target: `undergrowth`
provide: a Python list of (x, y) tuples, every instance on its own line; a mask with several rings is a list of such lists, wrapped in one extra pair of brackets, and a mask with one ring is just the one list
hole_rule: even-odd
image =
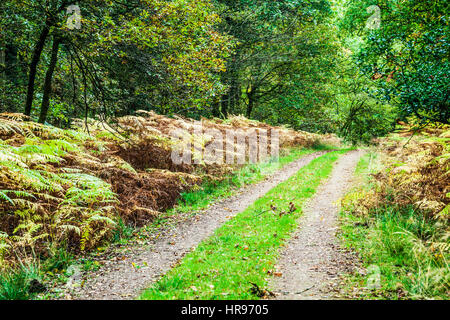
[[(345, 294), (354, 298), (375, 299), (448, 299), (450, 286), (450, 269), (448, 264), (450, 257), (450, 251), (448, 221), (434, 215), (428, 210), (424, 210), (414, 204), (398, 201), (398, 192), (386, 190), (371, 174), (376, 174), (384, 167), (376, 153), (369, 153), (359, 162), (356, 173), (361, 178), (361, 184), (352, 192), (347, 195), (343, 202), (341, 235), (343, 244), (359, 253), (364, 267), (368, 270), (367, 274), (356, 273), (346, 278)], [(359, 209), (362, 200), (382, 191), (386, 194), (383, 201), (377, 201), (375, 205)], [(370, 282), (376, 280), (375, 284)]]
[[(215, 199), (227, 196), (242, 185), (257, 181), (286, 163), (311, 151), (304, 150), (282, 155), (280, 163), (272, 162), (241, 167), (209, 164), (175, 166), (171, 160), (170, 130), (198, 124), (188, 119), (173, 119), (147, 112), (143, 117), (126, 117), (117, 119), (123, 131), (119, 134), (106, 124), (88, 120), (89, 130), (83, 131), (79, 124), (71, 131), (32, 122), (25, 115), (4, 113), (0, 117), (0, 270), (2, 287), (14, 288), (13, 283), (30, 282), (29, 277), (22, 276), (21, 265), (39, 263), (43, 278), (32, 283), (42, 285), (52, 278), (63, 283), (67, 277), (67, 270), (75, 259), (83, 259), (91, 253), (101, 251), (112, 242), (125, 243), (130, 239), (139, 235), (138, 228), (165, 220), (168, 215), (182, 211), (202, 209)], [(300, 149), (317, 144), (322, 136), (280, 128), (280, 145), (282, 153), (291, 148)], [(234, 119), (228, 124), (206, 120), (202, 120), (202, 125), (224, 131), (230, 129), (253, 128), (274, 129), (268, 125), (240, 117)], [(84, 264), (87, 269), (99, 267), (87, 259)], [(210, 142), (211, 137), (204, 136), (200, 139), (205, 144)], [(178, 208), (166, 213), (178, 203)], [(26, 284), (17, 287), (28, 288)]]

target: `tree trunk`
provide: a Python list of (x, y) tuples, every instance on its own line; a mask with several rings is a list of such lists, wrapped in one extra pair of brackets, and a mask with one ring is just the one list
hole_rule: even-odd
[[(6, 60), (5, 58), (6, 56), (5, 50), (0, 50), (0, 65), (2, 65), (2, 71), (0, 73), (0, 77), (4, 79), (6, 74)], [(3, 70), (3, 66), (5, 69), (5, 70)]]
[(230, 62), (228, 62), (226, 72), (222, 73), (221, 77), (222, 83), (229, 86), (228, 91), (221, 97), (220, 110), (222, 117), (226, 118), (230, 112), (234, 112), (239, 100), (241, 92), (240, 91), (240, 87), (238, 70), (238, 66), (236, 62), (238, 56), (233, 56)]
[(29, 71), (28, 85), (25, 108), (25, 115), (29, 116), (31, 113), (31, 109), (34, 97), (34, 87), (36, 74), (37, 70), (37, 66), (40, 60), (41, 54), (50, 31), (50, 22), (47, 21), (44, 27), (41, 32), (39, 39), (34, 49)]
[(225, 117), (228, 112), (229, 105), (231, 96), (229, 95), (231, 94), (230, 89), (226, 94), (222, 96), (221, 107), (221, 115)]
[(230, 86), (229, 97), (229, 101), (228, 108), (221, 111), (226, 118), (230, 112), (233, 113), (238, 105), (240, 96), (241, 95), (240, 88), (239, 78), (238, 67), (237, 61), (238, 57), (234, 56), (228, 68), (228, 82)]
[(7, 45), (6, 47), (6, 51), (4, 51), (4, 63), (6, 67), (5, 76), (6, 79), (12, 82), (15, 86), (19, 86), (19, 71), (17, 67), (18, 66), (17, 59), (17, 53), (18, 49), (13, 45)]
[(52, 89), (52, 81), (54, 70), (56, 66), (58, 58), (58, 54), (60, 42), (61, 42), (59, 38), (54, 37), (52, 47), (50, 63), (48, 68), (46, 74), (44, 85), (44, 89), (39, 120), (39, 123), (45, 123), (49, 107), (50, 97)]
[(251, 93), (247, 93), (248, 99), (247, 114), (247, 118), (251, 119), (250, 118), (254, 107), (254, 102), (253, 92), (249, 92)]
[(227, 117), (229, 112), (233, 113), (239, 105), (239, 101), (242, 93), (241, 94), (241, 89), (238, 78), (237, 74), (233, 74), (233, 77), (231, 82), (230, 95), (230, 102), (229, 109), (224, 111), (224, 116)]
[(219, 118), (220, 116), (220, 101), (214, 101), (212, 104), (212, 113), (213, 117)]

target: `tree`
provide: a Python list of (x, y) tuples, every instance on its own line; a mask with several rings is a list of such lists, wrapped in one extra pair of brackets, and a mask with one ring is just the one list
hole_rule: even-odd
[[(228, 54), (232, 45), (228, 38), (215, 31), (218, 19), (209, 0), (194, 1), (188, 0), (175, 0), (171, 1), (153, 0), (110, 1), (102, 0), (89, 1), (81, 0), (77, 2), (81, 10), (82, 26), (79, 30), (67, 29), (67, 1), (53, 0), (43, 3), (25, 0), (8, 0), (1, 5), (6, 13), (6, 18), (2, 20), (2, 32), (16, 42), (18, 30), (25, 26), (29, 29), (19, 41), (25, 53), (25, 61), (28, 65), (28, 84), (24, 111), (28, 114), (33, 112), (32, 108), (36, 89), (42, 85), (42, 100), (39, 120), (45, 121), (52, 105), (63, 105), (71, 109), (70, 116), (93, 115), (101, 113), (103, 117), (128, 113), (139, 108), (169, 113), (191, 108), (202, 109), (213, 96), (222, 92), (223, 87), (220, 83), (218, 73), (224, 70), (224, 59)], [(48, 64), (39, 63), (43, 58), (51, 60)], [(52, 87), (56, 77), (57, 84)]]
[[(343, 27), (352, 32), (359, 31), (363, 39), (363, 44), (357, 56), (357, 61), (362, 71), (377, 83), (379, 98), (399, 106), (403, 117), (414, 116), (424, 122), (435, 121), (448, 123), (450, 118), (449, 91), (450, 82), (449, 41), (450, 29), (448, 19), (448, 4), (444, 1), (435, 0), (379, 1), (361, 1), (349, 0), (346, 14), (342, 23)], [(380, 28), (363, 33), (365, 22), (369, 17), (365, 9), (371, 5), (378, 5), (381, 13), (381, 21)]]
[(220, 30), (229, 34), (238, 42), (233, 55), (227, 62), (227, 71), (222, 76), (222, 82), (227, 86), (228, 90), (214, 106), (221, 110), (214, 113), (225, 115), (229, 112), (236, 113), (245, 113), (249, 117), (253, 116), (258, 105), (265, 106), (287, 90), (291, 82), (292, 75), (298, 74), (302, 60), (309, 56), (316, 48), (307, 46), (312, 43), (306, 30), (314, 29), (330, 11), (328, 1), (308, 1), (294, 0), (272, 1), (265, 0), (251, 1), (240, 0), (236, 1), (222, 0), (216, 0), (217, 7), (222, 20)]

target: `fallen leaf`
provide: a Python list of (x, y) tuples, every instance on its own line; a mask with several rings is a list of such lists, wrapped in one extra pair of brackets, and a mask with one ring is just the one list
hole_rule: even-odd
[(272, 274), (276, 277), (282, 277), (283, 273), (282, 275), (282, 272), (275, 272)]

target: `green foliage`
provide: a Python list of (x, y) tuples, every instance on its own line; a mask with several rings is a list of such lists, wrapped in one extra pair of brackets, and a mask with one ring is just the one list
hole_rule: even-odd
[(28, 300), (30, 297), (28, 290), (28, 286), (26, 274), (20, 271), (16, 271), (14, 272), (0, 273), (0, 300)]
[[(48, 66), (45, 62), (51, 56), (50, 39), (56, 39), (61, 42), (56, 68), (52, 76), (53, 91), (50, 103), (49, 121), (60, 126), (68, 126), (73, 118), (87, 115), (103, 117), (120, 114), (128, 114), (140, 109), (155, 109), (161, 112), (171, 112), (186, 108), (202, 109), (210, 98), (223, 92), (224, 87), (219, 80), (218, 73), (224, 70), (224, 60), (229, 54), (233, 44), (228, 37), (215, 31), (219, 20), (209, 0), (192, 1), (188, 0), (157, 1), (153, 0), (135, 0), (124, 3), (96, 0), (82, 0), (75, 3), (80, 7), (82, 20), (80, 29), (70, 30), (67, 26), (68, 15), (66, 11), (68, 5), (57, 0), (48, 1), (38, 7), (31, 1), (6, 0), (0, 4), (2, 15), (0, 19), (0, 52), (7, 52), (5, 64), (0, 67), (0, 76), (6, 70), (6, 77), (0, 77), (2, 99), (0, 103), (0, 110), (21, 111), (28, 90), (42, 91), (44, 79)], [(35, 84), (30, 86), (28, 72), (33, 63), (37, 63)], [(32, 112), (33, 117), (37, 115), (37, 104), (35, 100)], [(39, 91), (36, 95), (38, 104), (43, 95)], [(42, 53), (37, 53), (41, 44)]]
[[(447, 124), (450, 118), (449, 97), (448, 88), (450, 84), (448, 74), (450, 70), (449, 57), (449, 41), (450, 29), (448, 21), (448, 6), (446, 2), (437, 0), (431, 1), (419, 0), (397, 1), (355, 1), (351, 0), (346, 3), (347, 9), (342, 24), (343, 28), (352, 31), (358, 30), (362, 34), (363, 44), (357, 54), (357, 61), (362, 71), (367, 77), (371, 77), (375, 80), (378, 89), (375, 93), (380, 98), (398, 106), (402, 113), (403, 117), (413, 115), (426, 122), (438, 121)], [(366, 8), (374, 3), (381, 9), (381, 28), (368, 31), (363, 31), (368, 15)]]
[[(375, 95), (376, 87), (365, 77), (352, 59), (352, 54), (360, 49), (361, 41), (357, 35), (343, 33), (343, 27), (338, 25), (347, 6), (338, 2), (334, 2), (332, 7), (334, 14), (322, 20), (316, 25), (302, 25), (301, 30), (307, 34), (306, 42), (297, 44), (298, 52), (305, 55), (298, 59), (299, 64), (296, 69), (290, 66), (291, 70), (295, 70), (291, 77), (284, 76), (286, 90), (277, 94), (270, 103), (257, 109), (253, 115), (259, 119), (266, 119), (272, 124), (285, 123), (294, 128), (312, 132), (335, 133), (354, 144), (371, 142), (373, 138), (383, 136), (391, 131), (398, 117), (398, 110), (388, 103), (379, 101)], [(299, 38), (303, 39), (303, 33), (299, 33)]]
[(123, 219), (119, 219), (113, 233), (112, 242), (115, 243), (124, 243), (130, 239), (132, 238), (135, 233), (135, 228), (124, 223)]
[[(212, 106), (214, 115), (242, 114), (259, 119), (264, 119), (273, 123), (292, 123), (291, 118), (297, 119), (296, 110), (292, 110), (292, 103), (284, 107), (279, 105), (283, 99), (295, 98), (299, 93), (311, 96), (318, 91), (309, 87), (314, 81), (318, 81), (326, 71), (320, 72), (318, 65), (328, 58), (328, 52), (332, 51), (325, 22), (326, 17), (330, 14), (330, 6), (328, 1), (295, 1), (291, 0), (275, 1), (226, 1), (216, 0), (218, 7), (218, 12), (222, 19), (220, 29), (232, 35), (237, 42), (233, 55), (227, 62), (227, 69), (221, 78), (224, 83), (229, 89), (227, 93), (218, 98)], [(309, 99), (302, 104), (295, 103), (294, 108), (302, 109), (313, 99)], [(285, 118), (278, 115), (289, 107), (289, 116)]]
[(336, 124), (336, 132), (345, 140), (355, 145), (359, 143), (369, 144), (375, 138), (384, 136), (391, 132), (395, 127), (398, 116), (398, 112), (396, 108), (386, 103), (382, 103), (373, 96), (372, 92), (374, 88), (370, 82), (359, 74), (356, 66), (350, 61), (345, 61), (350, 58), (349, 53), (342, 53), (340, 66), (342, 68), (340, 73), (336, 74), (337, 80), (334, 86), (330, 89), (330, 93), (333, 94), (333, 112), (330, 116)]
[(60, 271), (65, 270), (72, 264), (74, 259), (74, 255), (69, 251), (66, 245), (62, 244), (58, 247), (51, 243), (47, 253), (48, 257), (44, 258), (42, 264), (42, 268), (43, 272), (55, 272), (56, 270)]

